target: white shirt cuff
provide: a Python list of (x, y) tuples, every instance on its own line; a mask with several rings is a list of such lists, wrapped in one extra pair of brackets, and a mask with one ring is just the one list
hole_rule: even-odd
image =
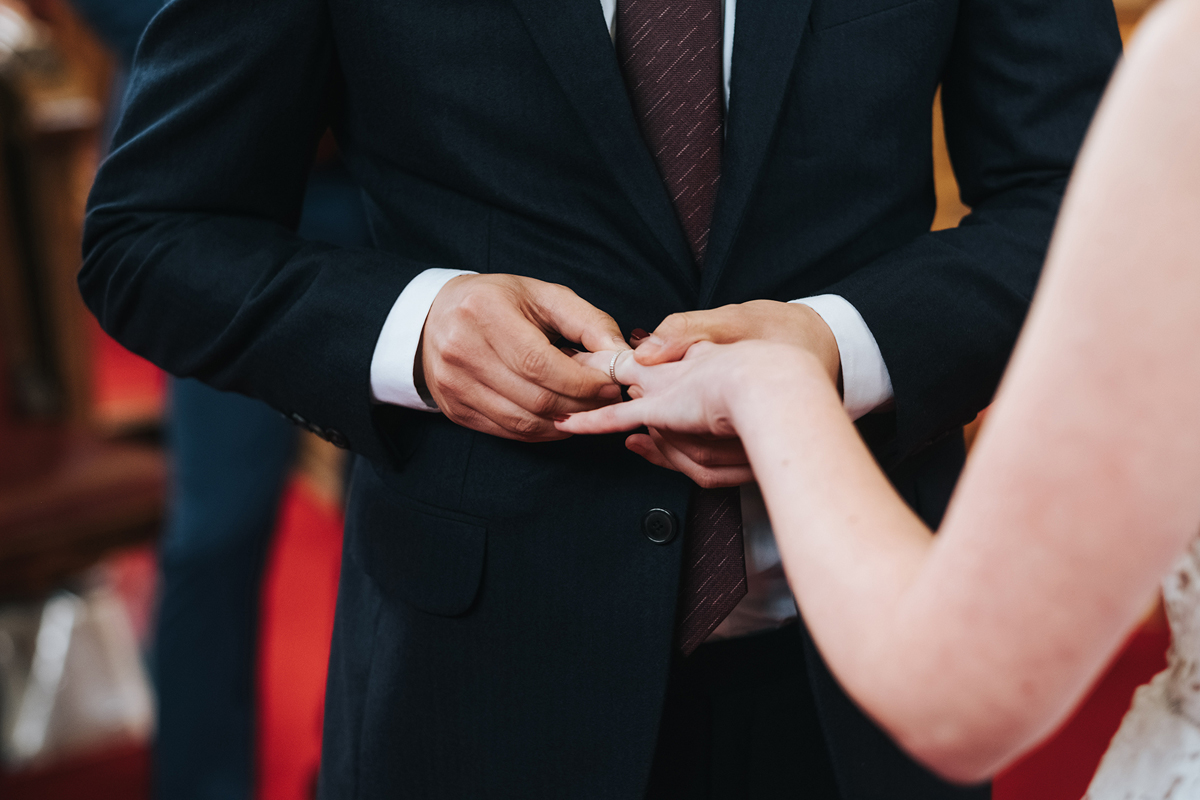
[(892, 399), (893, 391), (890, 375), (876, 340), (860, 314), (849, 301), (838, 295), (827, 294), (793, 301), (808, 306), (819, 314), (832, 331), (840, 351), (845, 409), (851, 418), (856, 420)]
[(417, 275), (405, 288), (395, 302), (382, 328), (373, 353), (370, 370), (370, 382), (373, 399), (378, 402), (397, 405), (412, 409), (435, 412), (438, 407), (429, 405), (417, 391), (414, 375), (415, 361), (425, 322), (434, 299), (448, 281), (457, 276), (476, 273), (462, 270), (431, 268)]

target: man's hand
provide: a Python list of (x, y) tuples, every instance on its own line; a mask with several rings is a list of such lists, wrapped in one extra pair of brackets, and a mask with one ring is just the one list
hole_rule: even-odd
[(709, 310), (673, 314), (667, 317), (649, 337), (635, 341), (637, 361), (646, 366), (681, 360), (693, 343), (704, 341), (720, 344), (727, 344), (748, 340), (763, 340), (792, 345), (808, 351), (819, 359), (836, 385), (840, 382), (841, 363), (837, 342), (828, 326), (817, 312), (806, 305), (765, 300), (756, 300)]
[[(725, 344), (748, 340), (765, 340), (795, 346), (814, 354), (839, 390), (841, 386), (841, 365), (838, 345), (831, 331), (819, 314), (807, 306), (766, 300), (759, 300), (710, 310), (674, 314), (666, 318), (651, 335), (634, 337), (636, 361), (648, 366), (680, 360), (698, 341)], [(738, 439), (716, 439), (650, 429), (648, 434), (634, 434), (627, 439), (626, 446), (654, 464), (682, 472), (704, 487), (733, 486), (753, 481), (753, 476), (745, 453)]]
[(755, 480), (747, 457), (739, 438), (723, 439), (665, 431), (655, 428), (648, 428), (648, 434), (631, 434), (626, 441), (626, 447), (656, 465), (683, 473), (703, 488), (739, 486)]
[(516, 275), (463, 275), (448, 281), (434, 300), (424, 327), (414, 373), (418, 389), (432, 398), (448, 418), (465, 427), (506, 438), (530, 442), (564, 439), (568, 435), (555, 429), (554, 420), (570, 413), (595, 408), (620, 400), (620, 390), (605, 373), (576, 362), (553, 345), (560, 336), (593, 351), (629, 350), (615, 321), (566, 287)]

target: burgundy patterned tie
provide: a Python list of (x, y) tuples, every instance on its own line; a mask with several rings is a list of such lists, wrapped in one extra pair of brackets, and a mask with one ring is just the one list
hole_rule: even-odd
[[(720, 172), (723, 133), (722, 50), (722, 0), (618, 0), (616, 50), (639, 125), (667, 187), (698, 267), (703, 268)], [(702, 643), (747, 593), (739, 489), (697, 490), (693, 495), (684, 545), (679, 616), (676, 628), (679, 647), (686, 656)]]

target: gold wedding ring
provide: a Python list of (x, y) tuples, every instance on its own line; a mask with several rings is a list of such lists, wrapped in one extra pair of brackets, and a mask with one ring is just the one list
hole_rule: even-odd
[(619, 386), (623, 385), (617, 379), (615, 372), (617, 361), (622, 351), (616, 351), (610, 361), (609, 370), (610, 377), (614, 384)]

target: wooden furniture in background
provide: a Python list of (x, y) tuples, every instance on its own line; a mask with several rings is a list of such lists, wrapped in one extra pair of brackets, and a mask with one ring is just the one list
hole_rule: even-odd
[(98, 162), (108, 89), (113, 71), (109, 58), (73, 12), (64, 3), (41, 3), (47, 18), (36, 23), (42, 43), (31, 48), (31, 53), (13, 60), (2, 76), (4, 159), (8, 232), (0, 227), (0, 235), (7, 235), (18, 260), (20, 277), (9, 281), (8, 291), (20, 293), (17, 303), (10, 298), (3, 307), (25, 317), (23, 333), (19, 324), (9, 325), (10, 357), (27, 359), (14, 364), (22, 378), (33, 382), (18, 389), (35, 394), (20, 398), (25, 411), (85, 423), (90, 419), (90, 320), (76, 287), (86, 195)]
[(43, 596), (119, 547), (153, 539), (163, 519), (165, 488), (165, 467), (161, 453), (151, 448), (105, 440), (85, 430), (52, 424), (17, 424), (0, 422), (0, 569), (0, 601)]
[(1115, 0), (1114, 4), (1118, 15), (1118, 20), (1122, 27), (1123, 34), (1130, 33), (1142, 17), (1158, 0)]
[(35, 596), (50, 590), (116, 547), (152, 537), (163, 516), (166, 468), (159, 450), (105, 440), (88, 428), (88, 315), (76, 288), (84, 198), (94, 168), (102, 114), (98, 88), (107, 84), (106, 63), (75, 17), (66, 15), (30, 38), (29, 49), (0, 69), (0, 270), (0, 308), (5, 314), (0, 330), (0, 599)]

